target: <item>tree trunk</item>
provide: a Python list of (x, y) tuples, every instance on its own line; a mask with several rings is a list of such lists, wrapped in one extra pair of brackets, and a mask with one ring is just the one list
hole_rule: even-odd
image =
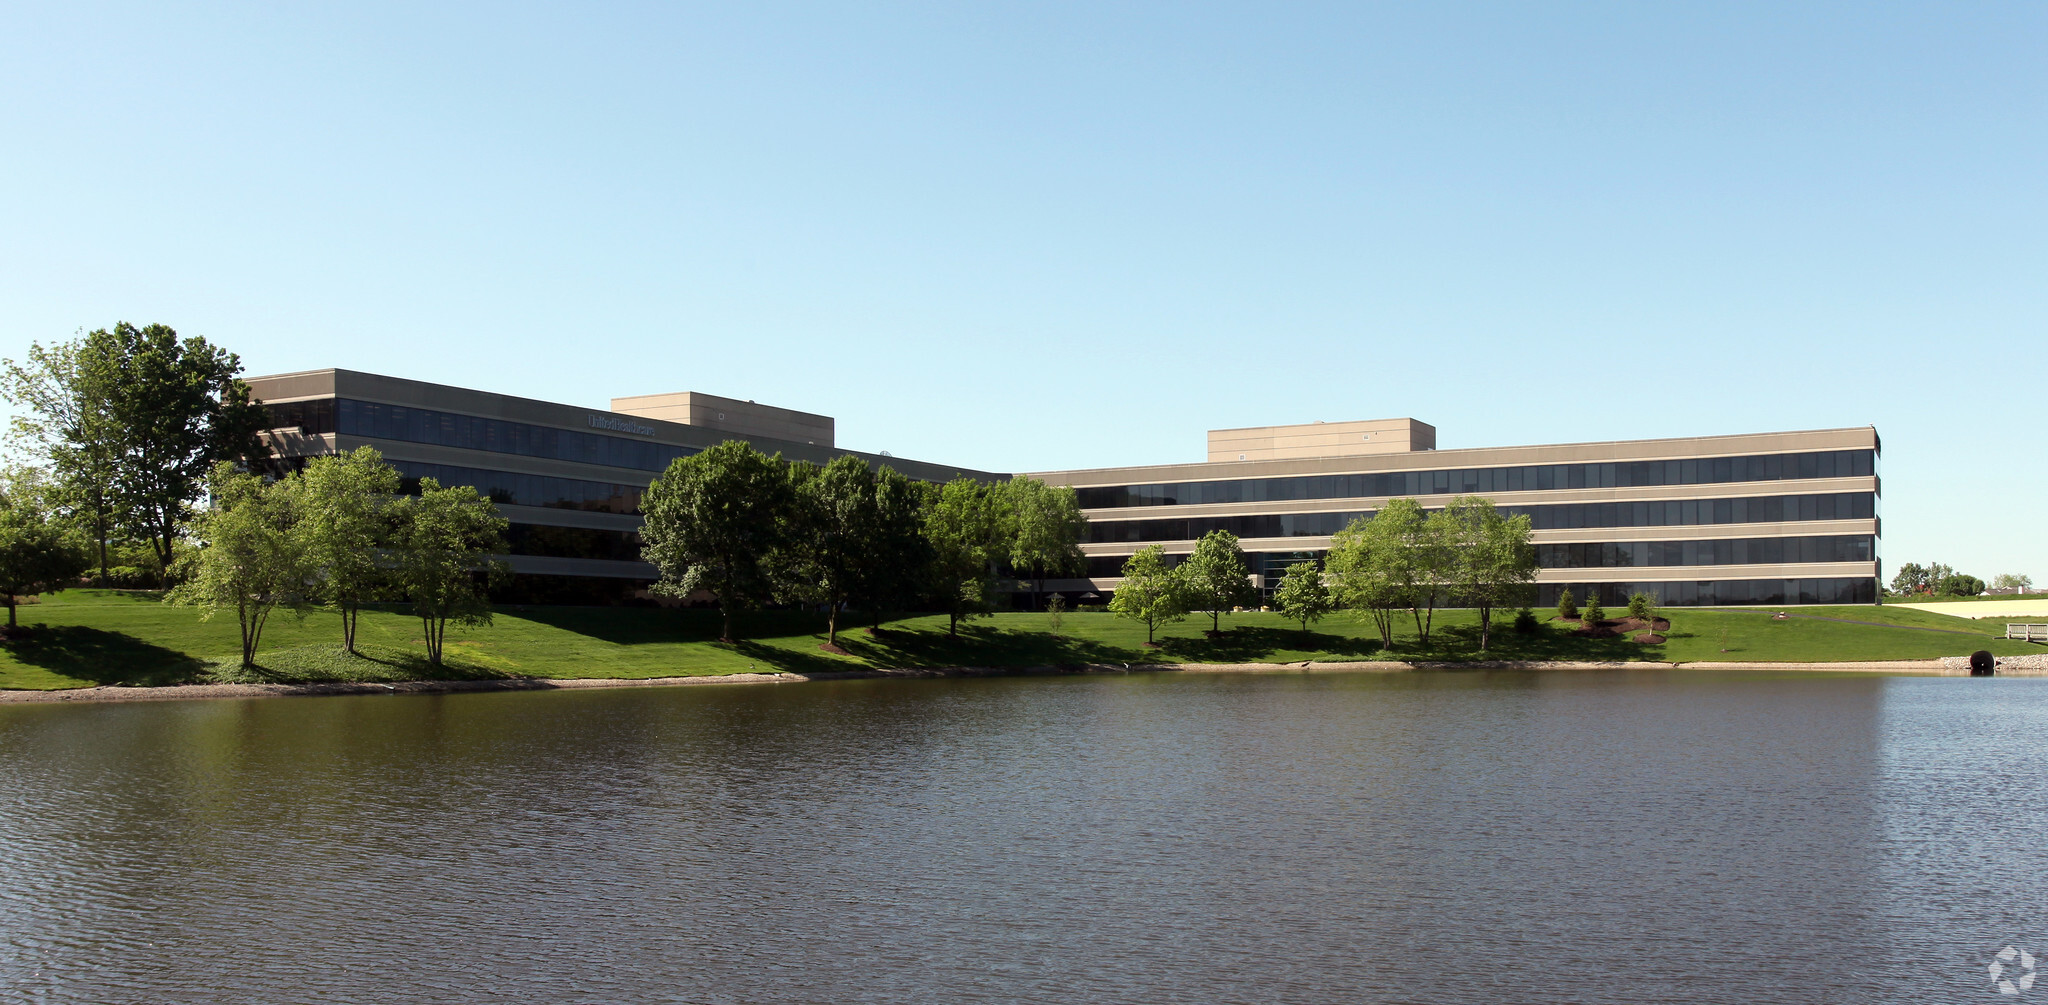
[(8, 611), (8, 625), (9, 629), (13, 629), (17, 627), (16, 613), (17, 609), (17, 598), (9, 592), (6, 596), (6, 604)]
[(1490, 606), (1483, 604), (1479, 607), (1481, 623), (1481, 640), (1480, 651), (1484, 652), (1488, 648), (1490, 628)]
[(949, 612), (949, 637), (957, 638), (957, 627), (959, 619), (958, 610)]
[(732, 628), (733, 618), (731, 610), (725, 604), (721, 603), (720, 608), (722, 619), (722, 629), (720, 641), (730, 642), (734, 641)]
[(356, 605), (344, 602), (341, 608), (342, 624), (346, 652), (352, 655), (356, 654), (355, 642), (356, 628), (356, 613), (358, 609)]
[(836, 623), (839, 606), (837, 602), (828, 600), (828, 645), (836, 645)]

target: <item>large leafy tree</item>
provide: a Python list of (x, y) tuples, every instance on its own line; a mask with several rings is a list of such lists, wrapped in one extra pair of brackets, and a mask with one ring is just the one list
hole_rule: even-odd
[(828, 614), (828, 645), (835, 645), (839, 613), (860, 585), (866, 566), (879, 558), (875, 553), (880, 535), (875, 473), (864, 459), (843, 454), (821, 468), (805, 461), (788, 465), (791, 504), (770, 570), (777, 582), (777, 596), (786, 601), (825, 604)]
[(336, 607), (341, 614), (344, 648), (355, 653), (357, 621), (363, 604), (380, 598), (390, 588), (391, 570), (387, 553), (393, 538), (394, 505), (400, 486), (399, 476), (375, 448), (364, 446), (349, 454), (315, 457), (290, 481), (297, 491), (298, 525), (305, 553), (316, 575), (315, 587), (321, 600)]
[(1480, 650), (1485, 651), (1489, 645), (1491, 616), (1495, 607), (1518, 601), (1539, 570), (1535, 550), (1530, 542), (1531, 522), (1527, 515), (1503, 517), (1490, 499), (1476, 496), (1458, 496), (1433, 518), (1438, 521), (1449, 589), (1460, 600), (1477, 608), (1480, 615)]
[(1157, 626), (1183, 620), (1189, 611), (1189, 592), (1177, 568), (1168, 568), (1163, 546), (1151, 545), (1138, 551), (1127, 560), (1122, 570), (1122, 581), (1110, 598), (1109, 609), (1120, 617), (1144, 623), (1148, 630), (1147, 644), (1153, 644)]
[(49, 502), (49, 488), (33, 470), (9, 471), (0, 485), (0, 598), (8, 609), (8, 630), (16, 629), (18, 598), (61, 590), (85, 570), (88, 558), (69, 537)]
[(962, 477), (938, 487), (924, 518), (924, 537), (932, 551), (927, 569), (929, 595), (949, 616), (949, 635), (956, 636), (961, 619), (992, 613), (996, 591), (995, 564), (1003, 558), (1012, 535), (1008, 528), (1008, 495), (998, 487)]
[(1300, 623), (1303, 632), (1307, 631), (1309, 623), (1320, 619), (1332, 610), (1332, 598), (1323, 581), (1321, 571), (1314, 561), (1305, 561), (1289, 565), (1274, 593), (1273, 606), (1285, 616)]
[(1079, 575), (1085, 568), (1085, 558), (1078, 547), (1086, 532), (1086, 519), (1080, 512), (1075, 491), (1069, 487), (1056, 487), (1030, 477), (1017, 477), (1005, 483), (1012, 519), (1012, 537), (1008, 557), (1013, 568), (1030, 574), (1033, 584), (1034, 610), (1039, 606), (1038, 600), (1048, 576)]
[(442, 666), (447, 624), (488, 624), (492, 616), (487, 594), (493, 581), (501, 577), (505, 568), (492, 557), (504, 553), (507, 521), (499, 515), (494, 504), (471, 486), (441, 486), (434, 478), (421, 478), (419, 495), (402, 498), (392, 509), (394, 523), (392, 572), (397, 586), (422, 621), (430, 666)]
[(64, 509), (93, 543), (100, 579), (107, 579), (109, 544), (120, 529), (122, 512), (116, 497), (116, 477), (122, 464), (123, 438), (115, 416), (115, 401), (120, 395), (120, 377), (114, 364), (118, 357), (110, 332), (100, 330), (54, 346), (31, 345), (23, 361), (7, 361), (0, 391), (9, 402), (26, 410), (14, 418), (15, 432), (34, 445), (55, 475), (51, 500)]
[(240, 627), (242, 666), (254, 666), (261, 637), (269, 618), (280, 606), (303, 614), (303, 604), (309, 599), (311, 575), (295, 526), (297, 517), (293, 486), (236, 470), (224, 461), (212, 471), (208, 484), (212, 505), (195, 516), (193, 528), (201, 546), (181, 561), (180, 582), (166, 597), (168, 602), (201, 607), (203, 620), (232, 609)]
[(1257, 592), (1250, 584), (1248, 562), (1236, 536), (1227, 530), (1211, 530), (1199, 540), (1192, 553), (1179, 567), (1178, 571), (1189, 594), (1191, 605), (1197, 609), (1206, 609), (1212, 616), (1212, 632), (1220, 632), (1220, 616), (1235, 607), (1248, 605), (1256, 601)]
[(149, 543), (160, 569), (168, 569), (189, 512), (215, 462), (257, 459), (262, 453), (258, 435), (268, 422), (237, 376), (242, 371), (239, 357), (198, 337), (181, 338), (173, 328), (158, 324), (139, 327), (123, 322), (47, 349), (33, 344), (24, 364), (8, 363), (8, 397), (34, 413), (28, 425), (78, 499), (78, 507), (102, 545), (114, 529)]
[(924, 535), (924, 515), (932, 499), (930, 489), (891, 468), (883, 467), (876, 472), (874, 490), (874, 527), (869, 559), (859, 565), (854, 581), (853, 601), (868, 612), (871, 626), (879, 628), (884, 611), (915, 600), (921, 570), (928, 566), (934, 549)]
[(667, 596), (686, 597), (700, 590), (713, 594), (722, 614), (724, 640), (734, 639), (734, 613), (760, 606), (775, 595), (768, 559), (783, 544), (784, 526), (793, 507), (793, 492), (780, 455), (765, 456), (743, 441), (727, 441), (692, 456), (676, 459), (643, 496), (643, 557), (657, 567), (662, 577), (653, 590)]

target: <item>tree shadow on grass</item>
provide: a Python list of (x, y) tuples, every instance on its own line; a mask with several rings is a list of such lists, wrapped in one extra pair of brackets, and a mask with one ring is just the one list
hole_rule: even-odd
[(128, 634), (83, 626), (37, 626), (28, 629), (25, 637), (5, 642), (5, 652), (20, 663), (41, 668), (56, 674), (101, 685), (163, 686), (196, 680), (206, 670), (206, 663), (185, 653), (150, 643)]
[(1159, 640), (1159, 651), (1179, 662), (1216, 663), (1274, 662), (1276, 654), (1287, 652), (1292, 662), (1294, 653), (1318, 654), (1315, 658), (1337, 657), (1360, 660), (1377, 658), (1381, 649), (1378, 640), (1282, 627), (1245, 625), (1224, 630), (1219, 636), (1175, 637)]
[(1615, 662), (1637, 660), (1659, 661), (1665, 659), (1664, 645), (1637, 643), (1622, 637), (1588, 638), (1547, 626), (1539, 632), (1527, 635), (1514, 632), (1509, 623), (1497, 623), (1489, 635), (1489, 649), (1479, 650), (1480, 633), (1477, 625), (1442, 626), (1435, 629), (1427, 647), (1417, 645), (1411, 640), (1402, 649), (1403, 658), (1424, 661), (1574, 661)]
[[(531, 605), (499, 608), (496, 613), (499, 617), (520, 619), (619, 645), (708, 641), (718, 640), (723, 626), (722, 616), (713, 608), (585, 607)], [(800, 611), (776, 610), (744, 612), (735, 617), (735, 631), (749, 637), (770, 637), (817, 632), (824, 627), (823, 615)]]
[(1157, 662), (1157, 658), (1088, 639), (1055, 636), (1048, 632), (1012, 630), (982, 625), (962, 624), (957, 638), (948, 635), (943, 628), (919, 629), (891, 627), (874, 636), (864, 631), (841, 632), (840, 643), (848, 652), (873, 666), (909, 669), (946, 666), (1068, 666)]

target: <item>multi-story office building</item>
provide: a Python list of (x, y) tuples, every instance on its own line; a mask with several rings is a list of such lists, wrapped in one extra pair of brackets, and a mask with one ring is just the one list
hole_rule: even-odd
[(443, 484), (471, 484), (493, 499), (510, 522), (508, 564), (515, 577), (506, 597), (541, 602), (610, 603), (644, 590), (656, 570), (640, 560), (641, 492), (675, 459), (727, 439), (746, 439), (762, 451), (822, 463), (846, 452), (888, 465), (913, 478), (944, 481), (962, 475), (990, 479), (1008, 476), (837, 448), (833, 418), (690, 392), (613, 399), (610, 409), (599, 410), (333, 368), (249, 379), (253, 396), (267, 407), (277, 428), (267, 435), (274, 454), (285, 462), (372, 445), (408, 480), (431, 476)]
[(1541, 566), (1536, 603), (1550, 606), (1567, 584), (1582, 599), (1592, 594), (1613, 605), (1637, 589), (1653, 592), (1667, 605), (1869, 603), (1877, 600), (1879, 522), (1879, 438), (1872, 427), (1761, 434), (1437, 451), (1435, 428), (1411, 419), (1211, 431), (1205, 463), (1036, 473), (1035, 477), (1075, 488), (1089, 523), (1087, 578), (1060, 582), (1055, 588), (1110, 593), (1125, 559), (1141, 547), (1160, 543), (1170, 556), (1187, 554), (1202, 535), (1218, 528), (1238, 535), (1265, 587), (1276, 583), (1287, 564), (1326, 553), (1333, 533), (1395, 497), (1415, 497), (1427, 510), (1460, 493), (1486, 496), (1508, 514), (1529, 514)]
[[(1873, 428), (1437, 451), (1434, 427), (1408, 419), (1212, 431), (1204, 463), (1038, 473), (1035, 478), (1074, 487), (1089, 521), (1087, 576), (1047, 584), (1074, 595), (1111, 593), (1127, 556), (1150, 543), (1182, 556), (1210, 529), (1228, 529), (1240, 538), (1262, 586), (1270, 587), (1289, 563), (1324, 554), (1334, 533), (1395, 497), (1415, 497), (1428, 509), (1457, 494), (1486, 495), (1507, 512), (1530, 514), (1540, 563), (1538, 603), (1549, 606), (1562, 586), (1617, 604), (1635, 589), (1655, 592), (1666, 605), (1872, 603), (1877, 597), (1879, 521), (1878, 436)], [(1001, 479), (1009, 475), (839, 449), (830, 417), (694, 393), (619, 398), (599, 410), (338, 369), (254, 378), (248, 384), (273, 415), (272, 449), (284, 461), (372, 445), (407, 478), (475, 486), (495, 500), (511, 523), (512, 599), (609, 603), (644, 590), (655, 570), (639, 560), (639, 497), (670, 461), (726, 439), (746, 439), (762, 450), (821, 463), (848, 452), (922, 480)]]

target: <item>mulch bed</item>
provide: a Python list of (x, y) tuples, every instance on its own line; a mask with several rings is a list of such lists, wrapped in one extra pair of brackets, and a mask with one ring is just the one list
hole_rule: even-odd
[(1665, 636), (1656, 633), (1667, 632), (1671, 624), (1666, 618), (1653, 618), (1648, 624), (1639, 619), (1626, 618), (1606, 619), (1588, 622), (1582, 619), (1580, 627), (1572, 632), (1574, 636), (1591, 638), (1630, 637), (1634, 641), (1654, 644), (1665, 642)]
[(823, 651), (837, 655), (848, 656), (852, 655), (849, 651), (835, 643), (828, 642), (820, 644), (819, 648)]

